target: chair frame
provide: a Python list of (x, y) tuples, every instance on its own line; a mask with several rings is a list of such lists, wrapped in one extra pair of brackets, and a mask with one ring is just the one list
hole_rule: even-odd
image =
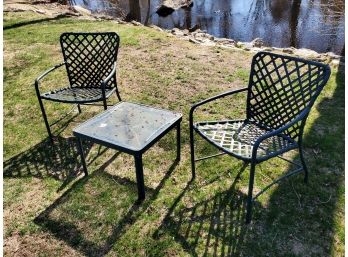
[[(252, 79), (253, 75), (253, 70), (251, 71), (248, 86), (243, 88), (230, 91), (217, 95), (201, 101), (193, 105), (190, 110), (189, 117), (190, 140), (191, 160), (192, 179), (196, 178), (195, 162), (215, 157), (220, 155), (227, 154), (242, 160), (246, 165), (250, 163), (249, 189), (248, 187), (246, 222), (248, 225), (252, 217), (252, 206), (257, 197), (259, 196), (275, 184), (286, 178), (303, 171), (304, 173), (304, 182), (308, 184), (308, 169), (303, 154), (303, 134), (306, 121), (313, 104), (327, 82), (330, 76), (330, 67), (327, 65), (299, 58), (289, 56), (285, 56), (267, 52), (259, 52), (253, 57), (252, 64), (252, 68), (258, 56), (264, 54), (276, 57), (286, 58), (290, 60), (301, 62), (311, 65), (316, 65), (322, 67), (324, 70), (323, 78), (318, 90), (311, 98), (309, 103), (296, 117), (286, 124), (276, 129), (271, 130), (259, 137), (258, 137), (253, 146), (251, 158), (243, 158), (234, 154), (219, 146), (214, 144), (212, 144), (221, 151), (220, 153), (195, 159), (194, 146), (194, 131), (198, 133), (202, 138), (207, 140), (209, 139), (194, 126), (194, 112), (197, 107), (222, 98), (240, 93), (247, 92), (247, 105), (246, 109), (247, 115), (246, 121), (248, 120), (250, 113), (249, 104), (250, 96), (253, 84)], [(260, 163), (275, 157), (277, 157), (297, 166), (297, 169), (289, 172), (268, 185), (253, 197), (253, 191), (255, 171), (255, 166)], [(297, 143), (295, 147), (290, 147), (285, 149), (280, 153), (267, 155), (265, 158), (257, 158), (257, 151), (261, 143), (268, 138), (279, 135), (284, 132), (300, 122)], [(300, 157), (301, 164), (296, 163), (279, 155), (298, 148)]]
[[(35, 89), (44, 121), (50, 140), (53, 144), (54, 141), (50, 126), (51, 126), (57, 123), (55, 122), (50, 125), (48, 121), (47, 115), (44, 107), (43, 100), (73, 104), (77, 104), (78, 112), (81, 113), (80, 105), (90, 105), (94, 103), (102, 101), (103, 103), (104, 110), (108, 109), (107, 108), (107, 100), (113, 92), (108, 96), (106, 96), (106, 88), (111, 79), (114, 79), (114, 84), (112, 90), (115, 91), (117, 97), (119, 101), (122, 101), (118, 88), (116, 74), (116, 66), (118, 51), (120, 40), (118, 34), (114, 32), (98, 32), (88, 33), (80, 32), (76, 33), (71, 32), (67, 33), (63, 33), (60, 37), (60, 42), (63, 54), (64, 62), (56, 65), (47, 70), (35, 79), (34, 86), (35, 84)], [(73, 88), (70, 78), (69, 71), (67, 65), (67, 57), (63, 49), (63, 44), (62, 40), (63, 36), (70, 34), (73, 35), (92, 36), (105, 35), (112, 36), (116, 36), (117, 40), (116, 53), (116, 58), (111, 71), (106, 77), (106, 78), (101, 81), (101, 85), (102, 97), (96, 100), (87, 99), (78, 101), (72, 101), (52, 99), (47, 99), (43, 97), (40, 92), (40, 85), (42, 80), (49, 74), (62, 66), (66, 66), (66, 69), (69, 80), (69, 87)], [(84, 87), (87, 89), (91, 87)]]

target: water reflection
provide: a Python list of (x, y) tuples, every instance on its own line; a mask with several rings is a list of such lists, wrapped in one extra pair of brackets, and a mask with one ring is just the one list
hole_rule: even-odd
[(290, 17), (289, 28), (290, 26), (290, 46), (297, 47), (297, 30), (299, 18), (301, 4), (301, 0), (293, 0), (291, 8)]
[(344, 45), (344, 0), (242, 0), (195, 0), (192, 9), (180, 9), (165, 17), (161, 17), (156, 14), (157, 7), (161, 4), (162, 0), (71, 0), (72, 4), (76, 4), (96, 12), (104, 11), (110, 15), (118, 16), (122, 15), (129, 20), (136, 20), (146, 24), (154, 24), (166, 29), (177, 27), (182, 29), (197, 26), (215, 36), (231, 38), (241, 41), (250, 41), (257, 37), (261, 38), (269, 45), (277, 47), (285, 47), (292, 46), (300, 48), (305, 47), (321, 52), (332, 51), (339, 54), (342, 50)]
[(126, 17), (126, 20), (132, 20), (141, 21), (141, 12), (139, 0), (129, 0), (129, 11)]

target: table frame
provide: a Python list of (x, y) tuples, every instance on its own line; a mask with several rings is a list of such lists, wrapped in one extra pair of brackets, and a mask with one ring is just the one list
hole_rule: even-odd
[(77, 144), (81, 159), (82, 166), (85, 176), (88, 176), (87, 166), (85, 160), (85, 156), (84, 156), (82, 140), (87, 140), (109, 148), (121, 151), (129, 154), (134, 156), (136, 176), (138, 192), (138, 201), (140, 202), (145, 199), (145, 187), (144, 182), (143, 167), (142, 156), (147, 150), (161, 139), (165, 135), (171, 130), (176, 127), (177, 135), (177, 156), (176, 160), (180, 162), (181, 148), (181, 143), (180, 138), (181, 134), (180, 129), (180, 124), (182, 120), (181, 116), (177, 121), (173, 122), (170, 126), (153, 139), (143, 148), (137, 151), (133, 150), (120, 146), (109, 143), (99, 139), (74, 132), (74, 136), (78, 139), (78, 144)]

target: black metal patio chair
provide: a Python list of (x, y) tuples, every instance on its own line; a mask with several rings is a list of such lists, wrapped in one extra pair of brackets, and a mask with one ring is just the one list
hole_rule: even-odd
[[(304, 170), (304, 181), (308, 183), (308, 171), (304, 159), (302, 146), (304, 126), (311, 108), (330, 77), (330, 69), (328, 65), (293, 57), (265, 52), (259, 52), (253, 57), (248, 87), (227, 92), (202, 101), (193, 105), (191, 109), (189, 118), (190, 126), (190, 138), (192, 173), (192, 177), (195, 178), (195, 162), (223, 154), (228, 154), (251, 165), (250, 170), (247, 206), (246, 223), (251, 222), (253, 201), (270, 187), (281, 180)], [(246, 119), (234, 120), (194, 122), (193, 115), (196, 108), (202, 105), (220, 98), (235, 94), (244, 91), (247, 95)], [(274, 157), (279, 157), (297, 166), (297, 168), (271, 183), (253, 197), (253, 190), (255, 170), (255, 165)], [(218, 148), (222, 152), (218, 154), (195, 159), (194, 148), (194, 131), (211, 144)], [(294, 149), (299, 149), (301, 164), (285, 159), (281, 154)]]
[[(42, 100), (46, 100), (65, 103), (77, 104), (79, 113), (81, 113), (80, 105), (85, 105), (103, 101), (104, 109), (107, 109), (107, 100), (115, 91), (119, 101), (122, 101), (117, 87), (116, 72), (116, 64), (119, 45), (120, 40), (118, 35), (114, 32), (92, 33), (63, 33), (60, 37), (60, 42), (64, 60), (65, 61), (46, 71), (35, 80), (35, 88), (46, 127), (51, 141), (54, 142)], [(70, 85), (49, 92), (41, 93), (39, 89), (40, 82), (47, 74), (64, 65), (65, 66)]]

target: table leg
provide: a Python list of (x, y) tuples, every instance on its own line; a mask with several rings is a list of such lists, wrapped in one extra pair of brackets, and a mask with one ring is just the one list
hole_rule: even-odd
[(143, 168), (142, 155), (140, 154), (136, 155), (134, 155), (136, 172), (137, 185), (138, 189), (138, 201), (140, 202), (145, 199), (145, 188), (144, 183)]
[(180, 131), (180, 121), (177, 126), (177, 158), (176, 158), (179, 162), (181, 158), (181, 146)]
[(78, 149), (81, 157), (82, 167), (83, 165), (83, 170), (85, 174), (86, 177), (88, 175), (87, 168), (84, 155), (83, 151), (82, 142), (80, 138), (78, 138)]

